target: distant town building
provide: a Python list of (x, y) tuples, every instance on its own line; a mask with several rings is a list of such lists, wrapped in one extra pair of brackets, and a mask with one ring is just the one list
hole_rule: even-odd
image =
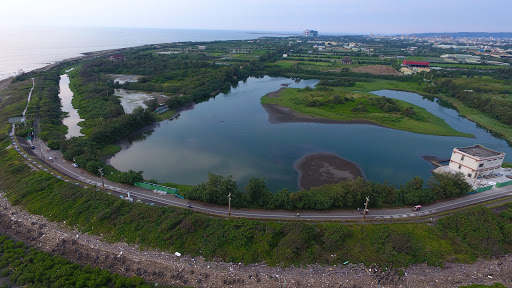
[(351, 58), (351, 57), (346, 56), (342, 58), (341, 63), (347, 65), (351, 65), (353, 62)]
[(113, 55), (109, 57), (109, 60), (115, 62), (120, 62), (125, 61), (125, 56), (121, 54), (115, 54), (117, 55)]
[(303, 36), (306, 37), (317, 37), (318, 35), (318, 31), (314, 30), (306, 30), (303, 32)]
[(409, 68), (415, 68), (413, 67), (422, 68), (428, 68), (430, 64), (429, 62), (423, 61), (410, 61), (404, 60), (402, 66)]
[(478, 144), (473, 146), (458, 148), (454, 148), (450, 161), (449, 168), (461, 172), (466, 176), (474, 179), (491, 174), (501, 168), (505, 155), (505, 153), (492, 150)]
[(204, 45), (198, 45), (197, 48), (198, 46), (198, 50), (206, 50), (206, 46)]

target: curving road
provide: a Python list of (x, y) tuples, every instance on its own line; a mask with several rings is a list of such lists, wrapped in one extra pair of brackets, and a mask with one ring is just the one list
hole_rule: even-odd
[[(90, 186), (99, 188), (103, 188), (102, 179), (87, 172), (83, 169), (73, 167), (71, 162), (64, 160), (60, 151), (50, 149), (35, 135), (34, 141), (35, 149), (30, 149), (24, 138), (14, 136), (14, 125), (10, 134), (14, 148), (26, 159), (28, 164), (34, 167), (48, 172), (57, 177), (84, 187)], [(423, 206), (422, 211), (412, 211), (411, 208), (379, 209), (372, 210), (366, 216), (366, 220), (389, 221), (417, 221), (419, 216), (426, 221), (437, 214), (484, 202), (509, 197), (506, 201), (512, 201), (512, 185), (466, 196), (451, 200)], [(153, 205), (167, 205), (190, 209), (200, 212), (220, 216), (228, 216), (228, 207), (213, 205), (181, 199), (171, 195), (161, 195), (145, 189), (129, 185), (112, 182), (103, 178), (105, 190), (108, 193), (125, 197), (129, 196), (135, 201)], [(301, 211), (298, 217), (296, 211), (250, 209), (231, 209), (231, 217), (274, 220), (335, 221), (355, 221), (362, 220), (362, 215), (356, 210)], [(34, 78), (33, 85), (28, 98), (29, 103), (34, 85)], [(361, 203), (361, 208), (365, 204)]]

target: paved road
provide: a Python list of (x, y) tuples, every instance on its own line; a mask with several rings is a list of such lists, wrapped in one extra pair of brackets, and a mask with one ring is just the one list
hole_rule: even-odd
[[(29, 164), (37, 168), (47, 171), (55, 176), (82, 186), (95, 186), (99, 189), (105, 188), (106, 192), (125, 197), (129, 194), (132, 199), (151, 205), (168, 205), (190, 209), (201, 212), (221, 216), (228, 216), (228, 208), (224, 207), (195, 202), (178, 198), (172, 195), (160, 195), (145, 189), (129, 185), (112, 182), (106, 179), (102, 179), (87, 172), (83, 169), (73, 167), (71, 162), (64, 160), (60, 151), (49, 149), (37, 136), (34, 140), (35, 149), (31, 149), (25, 139), (20, 137), (13, 137), (15, 131), (11, 131), (11, 138), (17, 151), (26, 158)], [(467, 206), (502, 198), (512, 195), (512, 185), (466, 196), (456, 199), (423, 206), (422, 211), (413, 211), (409, 208), (383, 209), (373, 209), (365, 218), (369, 220), (389, 221), (393, 220), (408, 221), (416, 217), (423, 217), (427, 219), (435, 214), (452, 210)], [(348, 221), (361, 220), (362, 216), (359, 211), (351, 210), (307, 211), (300, 211), (300, 217), (296, 216), (298, 211), (250, 209), (231, 209), (231, 216), (244, 218), (282, 220), (291, 219), (297, 220), (338, 221)]]
[[(21, 153), (25, 154), (28, 162), (40, 169), (48, 169), (48, 173), (53, 171), (55, 176), (82, 186), (95, 186), (102, 189), (103, 184), (101, 178), (90, 174), (83, 169), (73, 167), (71, 162), (64, 160), (60, 151), (49, 150), (43, 142), (36, 138), (34, 142), (36, 149), (32, 150), (22, 137), (17, 137)], [(413, 211), (409, 208), (383, 209), (374, 209), (365, 217), (370, 220), (409, 220), (414, 217), (425, 217), (475, 204), (505, 197), (512, 196), (512, 186), (499, 188), (475, 194), (468, 195), (454, 200), (444, 201), (423, 207), (423, 211)], [(189, 202), (192, 206), (191, 210), (227, 217), (228, 211), (227, 207), (218, 206), (184, 200), (171, 195), (160, 195), (145, 189), (124, 184), (117, 183), (104, 179), (105, 190), (116, 195), (121, 195), (125, 197), (130, 193), (130, 197), (148, 204), (153, 203), (157, 205), (167, 205), (188, 208)], [(300, 211), (300, 217), (296, 216), (297, 211), (268, 210), (252, 209), (232, 209), (231, 214), (234, 217), (261, 219), (282, 219), (334, 221), (339, 220), (360, 220), (362, 216), (359, 211), (351, 210), (307, 211)], [(51, 156), (53, 161), (48, 160)]]

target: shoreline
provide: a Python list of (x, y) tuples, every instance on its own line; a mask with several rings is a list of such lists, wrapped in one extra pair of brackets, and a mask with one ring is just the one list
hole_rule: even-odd
[(351, 161), (345, 159), (333, 153), (323, 152), (317, 153), (307, 154), (295, 162), (294, 167), (299, 173), (298, 182), (299, 189), (304, 189), (308, 190), (314, 187), (330, 184), (335, 184), (343, 181), (347, 181), (361, 177), (365, 179), (364, 174), (359, 165)]
[(135, 138), (139, 135), (142, 135), (146, 133), (151, 132), (156, 128), (159, 127), (161, 122), (166, 121), (172, 121), (178, 118), (181, 114), (181, 112), (192, 110), (194, 109), (196, 104), (193, 101), (177, 109), (171, 117), (167, 119), (160, 121), (156, 121), (138, 130), (131, 133), (131, 134), (117, 142), (113, 144), (122, 147), (120, 151), (112, 155), (108, 155), (105, 159), (105, 164), (109, 165), (113, 167), (111, 163), (111, 159), (117, 154), (127, 149), (131, 146), (132, 142), (136, 140)]
[(8, 88), (14, 78), (14, 77), (11, 76), (11, 77), (4, 79), (0, 80), (0, 90), (7, 88)]
[(278, 104), (261, 104), (269, 116), (268, 120), (271, 124), (292, 123), (310, 123), (333, 124), (363, 124), (370, 125), (392, 129), (388, 127), (369, 120), (362, 119), (344, 120), (337, 120), (312, 116), (304, 114), (297, 112), (290, 108), (282, 106)]

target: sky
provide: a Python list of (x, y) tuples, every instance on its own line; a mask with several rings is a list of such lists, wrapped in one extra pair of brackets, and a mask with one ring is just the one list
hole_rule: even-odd
[(44, 26), (85, 27), (127, 27), (150, 28), (233, 30), (301, 32), (306, 29), (318, 30), (320, 34), (372, 33), (389, 34), (403, 34), (429, 32), (512, 32), (512, 22), (509, 17), (512, 6), (512, 1), (508, 0), (421, 0), (282, 0), (100, 0), (2, 0), (0, 15), (0, 27)]

